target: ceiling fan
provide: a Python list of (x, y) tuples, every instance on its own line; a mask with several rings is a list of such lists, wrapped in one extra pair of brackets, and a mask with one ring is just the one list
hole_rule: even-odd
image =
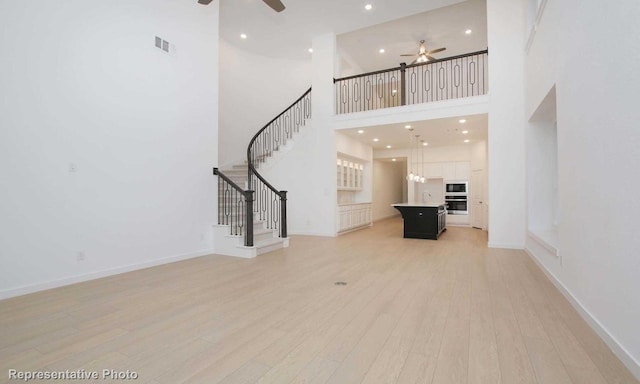
[[(267, 4), (270, 7), (277, 12), (282, 12), (285, 8), (284, 4), (279, 0), (263, 0), (263, 2)], [(198, 3), (203, 5), (207, 5), (211, 3), (213, 1), (211, 0), (198, 0)]]
[(410, 56), (408, 57), (419, 56), (410, 64), (429, 62), (427, 61), (432, 61), (437, 60), (431, 56), (432, 54), (444, 51), (447, 48), (440, 48), (428, 51), (427, 50), (425, 44), (425, 40), (421, 40), (420, 43), (419, 50), (417, 54), (403, 54), (400, 56)]

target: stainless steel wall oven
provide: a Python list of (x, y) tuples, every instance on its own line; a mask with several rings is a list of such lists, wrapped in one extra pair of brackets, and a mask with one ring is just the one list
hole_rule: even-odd
[(468, 199), (467, 195), (454, 195), (448, 194), (444, 196), (447, 207), (448, 214), (457, 215), (468, 215)]

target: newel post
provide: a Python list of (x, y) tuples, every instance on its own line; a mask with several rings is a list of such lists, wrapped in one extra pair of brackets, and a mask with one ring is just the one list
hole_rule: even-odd
[(245, 213), (246, 217), (246, 227), (245, 242), (245, 246), (250, 247), (254, 246), (254, 236), (253, 213), (254, 191), (248, 189), (245, 193), (246, 209)]
[(287, 191), (280, 191), (281, 216), (281, 237), (286, 239), (287, 235)]

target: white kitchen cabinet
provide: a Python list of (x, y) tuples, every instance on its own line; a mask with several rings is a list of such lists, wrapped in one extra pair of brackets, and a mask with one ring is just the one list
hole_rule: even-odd
[(469, 180), (470, 178), (470, 163), (468, 162), (456, 162), (455, 165), (455, 179), (450, 179), (453, 180)]
[[(424, 164), (425, 170), (425, 177), (428, 178), (443, 178), (443, 163), (426, 163)], [(416, 170), (413, 171), (416, 172)]]
[(340, 190), (362, 190), (363, 184), (364, 165), (359, 162), (342, 158), (338, 158), (336, 162), (336, 174), (337, 188)]
[[(429, 179), (437, 178), (441, 178), (447, 181), (465, 181), (470, 179), (470, 162), (434, 162), (432, 163), (424, 163), (425, 177)], [(420, 172), (420, 168), (414, 171)]]
[(445, 162), (447, 163), (442, 163), (442, 178), (445, 180), (459, 180), (456, 175), (457, 165), (459, 163), (449, 162)]
[(337, 217), (338, 223), (338, 232), (345, 232), (357, 228), (371, 225), (372, 219), (371, 203), (356, 203), (352, 204), (343, 204), (338, 206), (338, 213)]

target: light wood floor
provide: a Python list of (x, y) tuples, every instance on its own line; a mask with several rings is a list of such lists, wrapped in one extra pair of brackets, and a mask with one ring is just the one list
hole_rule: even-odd
[[(249, 260), (218, 256), (209, 256), (38, 293), (0, 302), (0, 381), (7, 380), (7, 370), (134, 370), (140, 375), (136, 383), (334, 383), (345, 384), (370, 383), (554, 383), (638, 383), (579, 316), (523, 251), (487, 249), (485, 232), (466, 228), (450, 228), (438, 241), (402, 239), (402, 220), (392, 219), (377, 223), (374, 227), (335, 238), (293, 237), (290, 248)], [(333, 285), (338, 281), (348, 282), (346, 286)]]

